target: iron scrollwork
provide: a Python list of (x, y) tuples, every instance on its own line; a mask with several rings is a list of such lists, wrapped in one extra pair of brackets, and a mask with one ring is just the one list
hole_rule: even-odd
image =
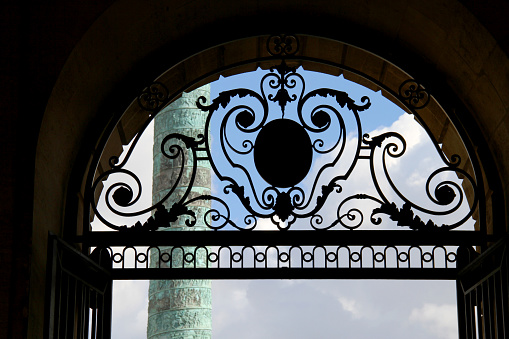
[(159, 82), (155, 82), (143, 90), (141, 94), (137, 98), (139, 106), (146, 111), (155, 112), (159, 111), (167, 102), (168, 98), (168, 89), (163, 83)]
[(427, 106), (431, 98), (430, 95), (422, 85), (418, 83), (413, 79), (408, 79), (401, 84), (399, 88), (399, 94), (400, 98), (410, 106), (415, 109), (421, 109)]
[[(314, 230), (326, 230), (338, 226), (352, 230), (358, 228), (368, 220), (374, 226), (380, 225), (384, 214), (402, 227), (417, 230), (448, 230), (460, 226), (474, 214), (478, 200), (476, 182), (468, 172), (460, 168), (461, 159), (455, 155), (450, 162), (443, 154), (439, 146), (435, 146), (445, 164), (430, 175), (424, 186), (429, 205), (421, 206), (401, 192), (389, 172), (387, 163), (402, 156), (406, 149), (406, 140), (397, 132), (387, 132), (373, 137), (363, 133), (360, 114), (370, 108), (371, 102), (367, 96), (362, 97), (359, 104), (345, 92), (330, 88), (322, 88), (306, 91), (306, 80), (289, 61), (298, 53), (299, 41), (294, 35), (271, 36), (267, 41), (268, 54), (280, 58), (280, 63), (267, 71), (261, 78), (258, 92), (252, 89), (240, 88), (223, 91), (207, 105), (202, 96), (196, 106), (208, 114), (203, 133), (193, 138), (178, 134), (170, 134), (161, 142), (161, 151), (165, 157), (181, 164), (175, 180), (165, 196), (153, 206), (134, 212), (124, 212), (114, 206), (129, 207), (137, 202), (141, 193), (141, 182), (135, 174), (124, 168), (125, 161), (117, 166), (118, 159), (110, 163), (111, 169), (100, 175), (92, 186), (93, 191), (99, 190), (99, 183), (112, 174), (126, 175), (132, 183), (125, 181), (111, 185), (105, 193), (106, 207), (116, 215), (126, 217), (139, 215), (151, 211), (156, 212), (145, 222), (129, 227), (115, 224), (104, 217), (92, 200), (93, 211), (107, 226), (119, 230), (156, 230), (162, 227), (168, 227), (179, 218), (185, 218), (186, 226), (193, 227), (199, 217), (203, 219), (206, 226), (214, 230), (233, 228), (244, 231), (255, 229), (260, 219), (268, 219), (280, 230), (288, 230), (299, 220), (307, 220)], [(226, 196), (234, 196), (247, 212), (241, 223), (235, 222), (228, 202), (219, 196), (190, 194), (192, 190), (198, 161), (208, 161), (219, 180), (224, 183), (223, 192)], [(361, 193), (341, 198), (344, 183), (349, 178), (359, 162), (367, 160), (377, 195)], [(411, 111), (425, 107), (429, 103), (430, 94), (412, 78), (402, 83), (398, 95)], [(474, 189), (468, 212), (457, 220), (439, 225), (432, 220), (433, 216), (449, 215), (457, 211), (466, 198), (461, 185), (454, 181), (440, 179), (444, 173), (453, 173)], [(166, 102), (168, 94), (163, 84), (155, 83), (143, 91), (138, 100), (140, 107), (147, 111), (158, 112)], [(209, 200), (213, 202), (212, 208), (203, 215), (198, 217), (191, 207), (197, 200)], [(326, 223), (322, 214), (325, 204), (338, 201), (336, 219)], [(353, 201), (363, 201), (375, 204), (368, 219), (359, 207), (349, 207)], [(187, 185), (187, 189), (179, 195), (172, 207), (166, 208), (163, 203), (175, 194), (176, 185)], [(193, 170), (186, 183), (183, 177), (183, 163), (193, 163)], [(213, 152), (210, 143), (211, 135), (219, 145), (221, 152)], [(387, 193), (387, 187), (398, 200), (394, 202)], [(354, 151), (346, 153), (347, 146)]]
[(287, 34), (281, 34), (279, 35), (273, 35), (267, 39), (266, 44), (267, 51), (270, 55), (275, 56), (280, 56), (282, 57), (295, 55), (299, 50), (300, 46), (299, 39), (295, 35)]
[[(131, 246), (112, 248), (107, 248), (115, 267), (142, 269), (194, 268), (201, 267), (213, 269), (251, 268), (328, 268), (332, 269), (345, 268), (372, 268), (382, 270), (386, 268), (454, 268), (457, 263), (456, 246), (373, 246), (366, 245), (362, 246), (225, 246), (203, 247), (186, 247), (178, 246), (167, 248), (156, 246), (141, 248)], [(153, 262), (153, 267), (149, 266), (149, 262)]]

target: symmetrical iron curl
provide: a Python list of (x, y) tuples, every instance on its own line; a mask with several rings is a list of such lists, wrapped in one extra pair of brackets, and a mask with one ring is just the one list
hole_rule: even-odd
[(273, 56), (278, 56), (282, 57), (295, 55), (299, 51), (300, 47), (299, 39), (295, 35), (289, 34), (281, 34), (279, 35), (275, 35), (271, 36), (267, 39), (266, 46), (268, 53)]
[(153, 112), (158, 112), (163, 106), (167, 104), (168, 96), (169, 93), (167, 87), (163, 83), (159, 82), (154, 82), (142, 91), (142, 92), (137, 98), (139, 106), (146, 111)]
[(404, 101), (411, 107), (415, 109), (421, 109), (427, 106), (431, 98), (430, 94), (427, 91), (424, 87), (413, 79), (408, 79), (401, 84), (399, 88), (399, 95), (403, 102)]
[[(416, 230), (449, 230), (463, 225), (475, 212), (479, 199), (476, 181), (468, 172), (460, 168), (461, 160), (456, 154), (447, 159), (438, 144), (433, 143), (443, 163), (427, 177), (424, 189), (426, 201), (418, 204), (413, 196), (405, 195), (390, 173), (388, 162), (402, 158), (408, 148), (404, 137), (394, 131), (372, 136), (365, 134), (362, 128), (360, 114), (371, 107), (370, 98), (363, 96), (359, 104), (346, 92), (331, 88), (306, 89), (306, 79), (298, 70), (287, 65), (286, 59), (295, 55), (299, 48), (298, 39), (293, 35), (271, 36), (267, 41), (268, 54), (282, 58), (281, 62), (261, 75), (258, 92), (252, 89), (240, 88), (223, 91), (207, 105), (204, 97), (200, 97), (196, 103), (197, 107), (208, 113), (203, 132), (194, 138), (174, 133), (163, 138), (160, 147), (162, 155), (176, 164), (173, 180), (164, 197), (151, 206), (134, 210), (142, 193), (142, 184), (137, 175), (124, 167), (134, 148), (133, 145), (121, 163), (117, 157), (110, 158), (110, 168), (96, 178), (92, 187), (93, 197), (97, 196), (103, 181), (109, 177), (120, 176), (125, 179), (110, 185), (103, 196), (109, 214), (126, 218), (154, 212), (144, 223), (138, 222), (132, 228), (111, 221), (97, 208), (98, 202), (92, 198), (92, 208), (100, 220), (114, 230), (151, 231), (170, 226), (181, 218), (187, 227), (194, 227), (198, 222), (215, 231), (229, 229), (248, 231), (256, 229), (259, 219), (270, 220), (277, 229), (283, 231), (295, 227), (299, 229), (306, 225), (296, 222), (304, 220), (312, 229), (321, 231), (336, 228), (354, 230), (364, 226), (378, 227), (389, 218), (398, 226)], [(208, 162), (222, 185), (222, 192), (232, 200), (224, 199), (219, 195), (198, 195), (192, 192), (199, 161)], [(399, 85), (399, 98), (413, 112), (428, 105), (431, 97), (424, 87), (411, 78)], [(142, 91), (138, 98), (139, 107), (146, 111), (156, 113), (168, 102), (168, 91), (164, 84), (155, 82)], [(368, 165), (375, 192), (359, 192), (347, 196), (343, 188), (359, 163), (363, 161)], [(467, 185), (473, 191), (468, 210), (458, 217), (458, 211), (467, 201), (463, 190)], [(199, 200), (212, 202), (212, 208), (200, 214), (193, 207)], [(246, 210), (239, 216), (240, 209), (232, 207), (233, 199)], [(184, 164), (192, 164), (190, 175), (184, 175)], [(210, 141), (212, 137), (219, 152), (212, 152)], [(452, 180), (454, 176), (463, 178), (462, 184)], [(435, 220), (446, 216), (448, 221), (441, 223)]]

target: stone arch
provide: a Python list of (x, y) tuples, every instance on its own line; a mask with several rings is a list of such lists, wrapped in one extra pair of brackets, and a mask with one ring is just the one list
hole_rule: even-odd
[[(41, 127), (37, 149), (34, 195), (34, 208), (33, 257), (31, 280), (31, 335), (36, 337), (42, 327), (42, 303), (45, 260), (46, 236), (48, 229), (62, 236), (64, 229), (66, 205), (81, 196), (66, 197), (66, 191), (79, 191), (77, 178), (81, 173), (71, 169), (84, 168), (97, 146), (96, 142), (104, 131), (94, 127), (118, 120), (131, 99), (155, 77), (174, 66), (173, 74), (178, 82), (189, 83), (212, 64), (217, 69), (232, 61), (225, 58), (228, 54), (221, 46), (229, 42), (238, 46), (242, 38), (278, 31), (290, 31), (342, 41), (360, 47), (352, 60), (368, 70), (378, 67), (360, 48), (371, 51), (412, 73), (417, 78), (423, 73), (433, 85), (448, 84), (443, 87), (448, 104), (468, 129), (477, 129), (482, 138), (474, 140), (481, 154), (493, 155), (494, 163), (488, 164), (489, 176), (494, 175), (500, 179), (505, 197), (507, 191), (509, 166), (508, 117), (509, 99), (502, 94), (509, 90), (509, 60), (495, 40), (467, 9), (455, 1), (436, 1), (424, 5), (416, 3), (395, 3), (388, 7), (382, 2), (369, 1), (356, 7), (341, 2), (332, 10), (329, 2), (307, 2), (307, 6), (297, 6), (291, 1), (269, 2), (225, 2), (220, 5), (197, 1), (177, 5), (174, 1), (163, 1), (148, 5), (140, 1), (118, 1), (103, 13), (75, 47), (62, 70), (48, 102)], [(317, 52), (320, 58), (339, 57), (339, 48), (327, 45), (327, 40), (310, 40), (308, 48)], [(250, 43), (230, 54), (240, 59), (262, 53), (257, 43)], [(117, 133), (121, 145), (129, 139), (128, 121)], [(496, 202), (505, 207), (504, 197), (497, 196)], [(505, 215), (495, 222), (505, 225)]]

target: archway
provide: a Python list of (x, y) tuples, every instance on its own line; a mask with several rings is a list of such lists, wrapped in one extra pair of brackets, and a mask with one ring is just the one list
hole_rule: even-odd
[[(422, 80), (414, 79), (399, 68), (375, 55), (348, 44), (311, 36), (299, 35), (298, 40), (300, 45), (299, 56), (284, 57), (291, 63), (304, 69), (336, 75), (341, 74), (346, 78), (372, 89), (381, 90), (383, 95), (414, 114), (430, 135), (442, 148), (445, 155), (453, 160), (456, 153), (460, 158), (471, 158), (471, 164), (464, 164), (462, 170), (475, 173), (480, 190), (487, 196), (486, 202), (481, 203), (482, 214), (486, 214), (484, 218), (479, 218), (478, 230), (490, 234), (503, 234), (502, 229), (494, 228), (493, 218), (498, 219), (503, 218), (503, 212), (492, 207), (491, 194), (498, 194), (496, 188), (500, 187), (498, 175), (494, 176), (485, 173), (493, 174), (492, 159), (478, 150), (480, 136), (477, 129), (469, 130), (468, 117), (458, 117), (459, 106), (450, 111), (445, 109), (454, 99), (439, 101), (444, 85), (439, 86), (437, 95), (433, 92), (434, 78), (426, 77)], [(265, 68), (274, 67), (279, 57), (268, 52), (260, 54), (259, 48), (267, 43), (267, 37), (255, 37), (224, 44), (192, 57), (165, 72), (133, 98), (125, 100), (130, 103), (122, 114), (118, 108), (95, 146), (96, 150), (84, 166), (78, 167), (77, 174), (88, 169), (88, 176), (83, 181), (77, 176), (77, 181), (71, 189), (79, 191), (78, 195), (82, 197), (86, 196), (85, 189), (103, 172), (111, 166), (112, 157), (118, 156), (120, 149), (135, 137), (139, 137), (140, 133), (157, 112), (179, 95), (184, 89), (189, 90), (216, 79), (219, 75), (231, 75), (253, 70), (258, 67)], [(89, 222), (86, 212), (76, 230), (75, 221), (71, 219), (67, 235), (70, 239), (88, 231), (83, 226)], [(76, 215), (82, 215), (85, 204), (68, 203), (68, 214), (72, 219)], [(317, 57), (320, 49), (340, 51), (332, 57), (328, 58)], [(210, 56), (218, 54), (218, 49), (222, 53), (221, 57), (230, 60), (228, 64), (221, 62), (219, 68), (217, 59)], [(356, 64), (359, 59), (372, 59), (364, 64), (375, 66), (357, 68)], [(249, 58), (244, 54), (238, 53), (239, 49), (258, 50)], [(193, 69), (194, 75), (186, 74), (186, 81), (178, 77), (187, 69)], [(462, 144), (465, 149), (451, 149)], [(478, 199), (484, 200), (483, 194), (478, 194)], [(357, 110), (365, 109), (358, 105)], [(94, 166), (98, 168), (97, 172), (93, 171)]]
[[(250, 96), (257, 99), (264, 108), (265, 113), (256, 142), (259, 151), (260, 139), (270, 132), (274, 123), (291, 123), (282, 129), (293, 131), (303, 127), (315, 133), (327, 130), (331, 123), (331, 113), (324, 113), (324, 109), (335, 112), (339, 125), (331, 130), (340, 131), (339, 138), (331, 149), (338, 147), (336, 158), (329, 166), (334, 166), (342, 154), (345, 134), (343, 116), (329, 105), (318, 105), (311, 113), (312, 128), (302, 117), (301, 109), (307, 100), (315, 96), (334, 97), (337, 104), (352, 111), (357, 122), (357, 146), (351, 167), (342, 175), (336, 177), (322, 187), (322, 195), (314, 196), (315, 185), (307, 199), (302, 189), (298, 188), (297, 198), (291, 197), (297, 183), (307, 176), (310, 168), (305, 168), (305, 173), (288, 184), (285, 177), (275, 177), (260, 164), (255, 152), (255, 165), (263, 179), (269, 183), (272, 197), (264, 197), (261, 207), (273, 211), (268, 214), (255, 212), (244, 193), (244, 188), (230, 177), (230, 190), (235, 193), (252, 215), (248, 215), (245, 220), (255, 217), (269, 217), (280, 231), (287, 231), (296, 218), (310, 217), (311, 226), (316, 230), (325, 230), (339, 223), (347, 229), (355, 229), (361, 225), (346, 225), (341, 218), (355, 220), (354, 209), (339, 217), (339, 210), (344, 202), (351, 199), (371, 199), (381, 205), (371, 213), (371, 222), (378, 225), (381, 221), (373, 216), (380, 213), (390, 215), (398, 224), (422, 232), (362, 233), (318, 233), (280, 232), (269, 235), (262, 231), (246, 235), (192, 232), (176, 235), (145, 233), (168, 225), (183, 215), (192, 216), (186, 222), (191, 228), (198, 217), (186, 207), (201, 197), (188, 198), (196, 170), (190, 176), (189, 187), (179, 203), (166, 210), (160, 201), (151, 208), (158, 211), (143, 224), (138, 224), (128, 228), (116, 226), (102, 216), (101, 220), (120, 233), (100, 234), (90, 231), (88, 225), (92, 213), (88, 205), (90, 201), (95, 214), (100, 216), (95, 204), (104, 178), (113, 173), (126, 172), (123, 168), (126, 158), (121, 161), (110, 151), (116, 147), (115, 143), (128, 133), (123, 127), (133, 116), (140, 117), (142, 131), (148, 121), (178, 94), (169, 88), (175, 70), (171, 69), (143, 90), (122, 116), (120, 123), (110, 125), (111, 134), (104, 134), (83, 183), (79, 184), (85, 201), (67, 215), (77, 215), (76, 211), (83, 211), (82, 227), (75, 229), (77, 234), (68, 237), (74, 242), (81, 243), (86, 254), (91, 246), (104, 251), (98, 258), (102, 258), (107, 248), (114, 262), (120, 264), (120, 268), (112, 267), (112, 279), (140, 278), (145, 279), (167, 278), (169, 269), (180, 278), (248, 278), (252, 277), (281, 278), (302, 278), (311, 275), (315, 278), (347, 277), (352, 278), (436, 278), (456, 279), (460, 266), (449, 267), (449, 262), (455, 263), (457, 254), (447, 251), (447, 246), (465, 247), (467, 255), (474, 245), (484, 250), (488, 241), (496, 240), (488, 230), (486, 204), (483, 192), (485, 179), (473, 147), (467, 143), (459, 152), (471, 162), (462, 163), (456, 149), (448, 156), (447, 149), (450, 145), (461, 141), (460, 135), (466, 131), (452, 129), (453, 123), (446, 119), (439, 133), (444, 147), (438, 147), (438, 142), (423, 116), (438, 118), (446, 117), (440, 106), (429, 90), (397, 68), (383, 62), (380, 68), (384, 72), (389, 70), (393, 76), (385, 83), (348, 65), (298, 54), (301, 43), (320, 38), (290, 35), (259, 38), (267, 47), (267, 55), (221, 67), (223, 71), (235, 70), (240, 66), (256, 63), (271, 67), (270, 73), (261, 79), (262, 96), (246, 89), (234, 89), (220, 94), (218, 99), (208, 106), (198, 100), (197, 105), (204, 110), (209, 110), (209, 118), (222, 105), (224, 109), (233, 97)], [(450, 205), (458, 195), (460, 201), (468, 199), (471, 208), (458, 223), (438, 225), (430, 221), (425, 223), (414, 214), (413, 208), (432, 214), (441, 215), (449, 212), (430, 212), (398, 194), (405, 202), (401, 208), (385, 197), (376, 183), (380, 199), (363, 194), (349, 197), (339, 205), (337, 221), (325, 228), (316, 227), (322, 220), (318, 214), (332, 190), (341, 188), (336, 181), (347, 179), (358, 158), (370, 159), (373, 179), (374, 155), (377, 146), (393, 157), (399, 157), (405, 148), (404, 139), (399, 147), (393, 143), (382, 145), (385, 139), (398, 136), (392, 132), (372, 138), (362, 134), (358, 113), (370, 107), (369, 98), (362, 98), (363, 105), (357, 105), (345, 92), (324, 88), (305, 93), (303, 79), (291, 64), (297, 63), (309, 68), (325, 66), (332, 70), (340, 69), (350, 77), (366, 80), (371, 86), (378, 86), (384, 95), (394, 99), (405, 109), (414, 115), (435, 142), (435, 146), (442, 156), (445, 165), (430, 175), (427, 186), (437, 172), (450, 171), (462, 177), (470, 192), (467, 198), (452, 181), (440, 182), (427, 189), (429, 199), (438, 205)], [(180, 146), (169, 146), (170, 159), (187, 152), (193, 153), (180, 162), (212, 161), (208, 138), (209, 119), (203, 136), (192, 138), (177, 135), (172, 137), (184, 142), (186, 150)], [(266, 124), (268, 100), (277, 101), (284, 116), (286, 104), (297, 99), (297, 95), (289, 95), (285, 87), (295, 89), (295, 82), (289, 77), (296, 77), (303, 82), (297, 109), (302, 127), (291, 120), (272, 120)], [(255, 260), (265, 264), (265, 268), (252, 267), (244, 269), (241, 253), (232, 251), (231, 245), (241, 245), (243, 250), (259, 246), (277, 249), (277, 267), (269, 268), (267, 251), (253, 253)], [(118, 183), (107, 189), (107, 200), (111, 197), (117, 205), (125, 207), (137, 199), (131, 185)], [(138, 245), (147, 245), (158, 252), (156, 267), (148, 266), (149, 253), (135, 254), (133, 270), (125, 267), (124, 250)], [(250, 127), (254, 122), (254, 112), (248, 106), (238, 106), (248, 110), (236, 114), (237, 127), (249, 132), (259, 130)], [(475, 213), (478, 221), (477, 231), (445, 233), (460, 225)], [(160, 250), (158, 246), (174, 246), (187, 263), (184, 267), (173, 267), (173, 249), (170, 255)], [(208, 253), (209, 245), (228, 249), (230, 265), (215, 267), (221, 253)], [(203, 260), (215, 268), (211, 269), (196, 268), (197, 252), (184, 252), (190, 246), (207, 252)], [(332, 245), (338, 248), (326, 253), (325, 267), (315, 267), (315, 251)], [(280, 253), (279, 246), (288, 246), (300, 250), (300, 266), (294, 267), (289, 259), (293, 254), (284, 250)], [(310, 212), (296, 213), (304, 200), (316, 197), (316, 205)], [(275, 77), (275, 82), (269, 82), (270, 89), (278, 89), (277, 95), (263, 95), (264, 81), (268, 76)], [(435, 267), (435, 249), (444, 249), (445, 268)], [(365, 267), (362, 260), (364, 247), (372, 250), (372, 267)], [(397, 251), (395, 267), (390, 267), (385, 253), (389, 247)], [(349, 253), (346, 267), (339, 266), (339, 251), (344, 246)], [(317, 153), (325, 153), (322, 138), (308, 143)], [(218, 71), (207, 73), (192, 80), (189, 85), (194, 86)], [(420, 254), (417, 264), (410, 265), (412, 248), (417, 248)], [(208, 223), (209, 228), (216, 230), (231, 222), (229, 216), (220, 215), (226, 221), (218, 227)], [(367, 52), (335, 42), (342, 47), (360, 55)], [(399, 247), (410, 244), (409, 250), (399, 253)], [(247, 221), (249, 227), (244, 230), (252, 230), (257, 222)], [(350, 252), (351, 245), (361, 246), (361, 250)], [(314, 248), (310, 252), (300, 247), (310, 245)], [(432, 262), (432, 267), (425, 269), (423, 262)], [(311, 262), (312, 270), (305, 268), (304, 262)], [(422, 250), (421, 246), (433, 246), (431, 251)], [(360, 261), (360, 266), (354, 269), (351, 263)], [(114, 251), (112, 246), (121, 246), (120, 253)], [(408, 268), (400, 269), (400, 263), (408, 263)], [(381, 252), (373, 248), (380, 245), (385, 246)], [(197, 156), (196, 152), (207, 152), (207, 156)], [(335, 269), (329, 269), (328, 261), (336, 265)], [(232, 262), (242, 262), (241, 267), (235, 267)], [(360, 155), (362, 148), (371, 155)], [(289, 262), (287, 270), (280, 264)], [(171, 135), (164, 139), (162, 146), (170, 139)], [(377, 269), (375, 261), (384, 265)], [(287, 192), (277, 189), (291, 187)]]
[[(45, 211), (42, 216), (39, 214), (37, 213), (40, 213), (41, 209), (40, 208), (36, 206), (36, 215), (40, 216), (39, 217), (39, 220), (44, 219), (44, 216), (49, 216), (48, 220), (54, 220), (50, 222), (56, 221), (54, 222), (57, 224), (59, 224), (58, 220), (60, 219), (51, 217), (51, 210), (50, 208), (50, 211)], [(364, 40), (366, 43), (368, 45), (374, 41), (373, 37)], [(334, 33), (330, 33), (334, 31), (332, 29), (330, 32), (323, 34), (320, 35), (327, 36), (329, 33), (329, 37), (331, 35), (334, 35)], [(269, 9), (267, 8), (262, 8), (261, 7), (260, 12), (269, 11)], [(347, 11), (344, 13), (348, 13), (350, 14), (345, 14), (346, 16), (351, 15), (351, 12)], [(409, 61), (411, 59), (409, 59), (402, 63), (408, 62), (411, 63), (413, 62)], [(484, 154), (489, 154), (489, 152), (480, 152)], [(53, 191), (52, 189), (48, 189), (48, 192), (52, 192)], [(44, 152), (43, 150), (42, 154), (43, 160), (44, 158)], [(44, 133), (42, 133), (42, 139), (44, 139)], [(503, 204), (502, 201), (503, 200), (496, 200), (498, 201)], [(62, 215), (59, 211), (57, 214)], [(496, 223), (499, 224), (505, 224), (502, 222), (500, 223)], [(214, 53), (218, 53), (217, 49)], [(48, 221), (47, 221), (42, 224), (47, 223), (48, 223)], [(38, 251), (43, 252), (44, 252), (39, 249)], [(373, 44), (374, 47), (377, 44)], [(225, 37), (228, 36), (230, 35), (225, 35)], [(42, 255), (41, 258), (45, 256), (43, 255)], [(43, 147), (44, 149), (44, 145), (40, 147)], [(347, 39), (346, 39), (344, 40), (349, 40)], [(45, 168), (44, 165), (43, 168)], [(498, 175), (499, 174), (495, 175), (498, 176)], [(41, 195), (44, 196), (44, 194)], [(58, 205), (58, 204), (59, 203), (55, 204)], [(44, 233), (44, 232), (45, 231), (41, 232)], [(58, 225), (57, 228), (58, 230)], [(360, 40), (362, 40), (361, 38)], [(213, 41), (212, 39), (211, 41)], [(48, 153), (50, 153), (49, 151)], [(57, 207), (56, 209), (58, 209)], [(37, 212), (38, 210), (39, 212)], [(37, 247), (36, 250), (37, 251)], [(42, 264), (41, 266), (43, 266)], [(336, 34), (337, 36), (337, 33)], [(375, 48), (376, 50), (376, 47)], [(460, 108), (461, 110), (461, 107)], [(44, 189), (43, 190), (44, 192)], [(40, 194), (40, 191), (39, 192)], [(57, 195), (58, 197), (58, 194)], [(503, 221), (503, 218), (502, 219)], [(43, 236), (44, 238), (44, 235)]]

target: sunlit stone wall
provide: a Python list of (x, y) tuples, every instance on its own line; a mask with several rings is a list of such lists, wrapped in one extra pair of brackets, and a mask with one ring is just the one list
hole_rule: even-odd
[[(155, 280), (150, 282), (148, 315), (147, 338), (152, 339), (180, 338), (184, 339), (211, 339), (211, 280)], [(172, 133), (178, 133), (193, 137), (203, 133), (206, 117), (206, 113), (196, 108), (196, 102), (199, 96), (204, 96), (209, 100), (211, 88), (207, 85), (188, 93), (183, 93), (181, 97), (169, 106), (155, 118), (154, 131), (153, 190), (153, 203), (158, 202), (167, 193), (174, 183), (181, 165), (181, 160), (172, 160), (163, 156), (160, 150), (161, 141), (168, 135)], [(211, 182), (210, 167), (208, 163), (199, 161), (193, 190), (190, 196), (205, 194), (210, 194)], [(198, 216), (197, 223), (192, 229), (185, 225), (185, 217), (181, 219), (167, 231), (189, 231), (206, 229), (203, 220), (203, 213), (210, 209), (210, 202), (201, 202), (193, 205), (193, 209)], [(183, 181), (169, 200), (165, 204), (167, 208), (180, 199), (185, 190), (192, 171), (192, 163), (189, 159), (184, 165)], [(173, 266), (182, 267), (182, 258), (181, 251), (174, 251)], [(197, 266), (204, 266), (205, 252), (201, 251), (202, 255), (197, 257)], [(151, 265), (155, 264), (158, 254), (155, 250), (151, 252)], [(171, 251), (171, 248), (164, 248), (163, 251)]]

